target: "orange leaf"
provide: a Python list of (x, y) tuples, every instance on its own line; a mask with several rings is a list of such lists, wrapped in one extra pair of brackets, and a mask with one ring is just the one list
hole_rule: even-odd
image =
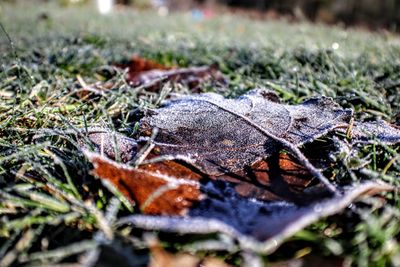
[[(267, 159), (256, 162), (247, 171), (243, 178), (237, 181), (236, 191), (242, 196), (255, 198), (261, 200), (283, 200), (296, 201), (300, 193), (312, 183), (312, 176), (305, 167), (299, 164), (297, 160), (292, 155), (281, 153), (277, 155), (273, 155)], [(226, 179), (226, 176), (221, 177)]]
[(199, 181), (201, 177), (188, 168), (178, 163), (171, 161), (143, 165), (138, 168), (134, 168), (127, 165), (117, 163), (97, 154), (89, 152), (85, 152), (88, 158), (94, 166), (93, 174), (112, 183), (115, 186), (130, 200), (136, 203), (144, 213), (151, 214), (178, 215), (183, 215), (192, 204), (202, 198)]

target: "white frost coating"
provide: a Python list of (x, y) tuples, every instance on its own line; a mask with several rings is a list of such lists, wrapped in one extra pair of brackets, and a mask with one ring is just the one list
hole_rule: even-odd
[[(259, 241), (252, 236), (244, 234), (238, 229), (220, 220), (213, 218), (207, 218), (207, 214), (204, 214), (205, 217), (168, 217), (137, 215), (130, 216), (120, 219), (116, 225), (123, 225), (130, 224), (143, 229), (152, 230), (158, 230), (172, 232), (176, 232), (181, 234), (188, 233), (195, 234), (223, 233), (233, 237), (239, 241), (241, 248), (261, 253), (271, 253), (277, 249), (285, 240), (309, 225), (323, 218), (339, 213), (362, 196), (393, 190), (393, 187), (385, 183), (367, 182), (352, 187), (345, 191), (344, 195), (340, 197), (335, 197), (321, 202), (298, 208), (295, 212), (301, 212), (301, 216), (295, 220), (289, 221), (282, 221), (282, 227), (271, 236), (264, 240)], [(255, 217), (257, 224), (261, 227), (268, 227), (268, 216), (259, 222)]]
[(391, 144), (400, 143), (400, 128), (397, 126), (393, 126), (382, 120), (377, 120), (379, 121), (360, 123), (356, 122), (354, 125), (352, 135), (353, 141), (356, 142), (367, 143), (372, 141), (377, 140), (384, 143)]
[[(193, 158), (196, 167), (210, 175), (220, 175), (227, 171), (235, 172), (244, 166), (251, 164), (274, 153), (279, 147), (276, 142), (255, 127), (255, 124), (277, 137), (284, 139), (296, 146), (312, 141), (339, 126), (346, 125), (352, 115), (352, 111), (339, 106), (330, 99), (322, 97), (309, 100), (299, 105), (287, 105), (278, 103), (277, 96), (267, 90), (253, 90), (236, 99), (226, 99), (220, 95), (213, 93), (195, 95), (169, 101), (154, 114), (147, 116), (140, 121), (144, 129), (157, 127), (160, 131), (155, 140), (155, 144), (160, 147), (162, 155), (168, 155), (194, 153), (199, 156)], [(241, 116), (252, 122), (253, 126), (245, 121)], [(232, 110), (235, 114), (225, 111)]]

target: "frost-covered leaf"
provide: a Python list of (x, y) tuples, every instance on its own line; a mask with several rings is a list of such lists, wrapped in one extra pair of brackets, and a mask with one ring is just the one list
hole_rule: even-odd
[[(397, 129), (385, 123), (351, 123), (352, 111), (341, 107), (328, 98), (322, 97), (314, 98), (297, 105), (281, 104), (275, 94), (264, 90), (254, 90), (236, 99), (227, 99), (215, 94), (201, 94), (168, 101), (164, 106), (149, 113), (140, 121), (140, 137), (136, 140), (122, 138), (117, 144), (131, 142), (130, 149), (124, 152), (124, 146), (119, 146), (122, 159), (128, 153), (138, 167), (117, 163), (100, 155), (87, 152), (87, 156), (94, 166), (94, 175), (110, 181), (127, 197), (138, 204), (143, 214), (160, 215), (180, 215), (176, 217), (136, 215), (120, 222), (129, 222), (139, 227), (156, 230), (175, 231), (181, 233), (199, 233), (222, 232), (238, 239), (242, 247), (257, 251), (272, 251), (285, 239), (319, 219), (340, 212), (361, 196), (392, 190), (391, 186), (374, 181), (345, 188), (337, 186), (333, 195), (327, 183), (318, 183), (321, 177), (316, 176), (316, 166), (324, 168), (329, 161), (327, 154), (323, 154), (316, 140), (333, 130), (344, 132), (352, 131), (354, 140), (368, 138), (364, 131), (370, 131), (373, 137), (397, 142)], [(87, 136), (108, 157), (115, 158), (115, 149), (101, 149), (99, 140), (112, 140), (110, 132)], [(307, 143), (316, 143), (315, 151), (302, 152), (297, 148)], [(148, 144), (152, 150), (142, 151)]]
[(194, 164), (206, 174), (216, 176), (222, 175), (228, 172), (234, 173), (242, 170), (246, 166), (250, 166), (258, 161), (271, 155), (283, 147), (271, 135), (297, 146), (310, 142), (337, 127), (347, 125), (352, 114), (351, 110), (343, 109), (329, 98), (323, 97), (310, 99), (299, 105), (288, 105), (277, 102), (277, 98), (273, 93), (263, 90), (254, 90), (236, 99), (226, 99), (217, 94), (211, 93), (189, 96), (166, 102), (164, 106), (156, 110), (141, 120), (141, 130), (143, 135), (150, 133), (154, 127), (160, 130), (154, 142), (161, 155), (184, 155), (193, 159)]
[(377, 140), (381, 142), (391, 144), (400, 143), (400, 127), (396, 125), (393, 125), (381, 120), (378, 121), (366, 122), (359, 123), (361, 122), (355, 122), (352, 131), (350, 132), (350, 136), (353, 142), (370, 142), (374, 140)]
[[(266, 90), (254, 90), (236, 99), (226, 99), (219, 95), (210, 93), (190, 96), (168, 101), (164, 106), (151, 112), (141, 120), (140, 135), (142, 136), (138, 141), (108, 133), (89, 133), (89, 137), (99, 149), (111, 158), (115, 158), (115, 151), (119, 151), (121, 160), (125, 162), (133, 159), (135, 155), (148, 140), (144, 136), (151, 135), (155, 128), (159, 133), (152, 142), (155, 148), (146, 159), (157, 157), (173, 159), (183, 159), (206, 176), (234, 183), (236, 191), (242, 196), (256, 198), (260, 200), (285, 200), (298, 201), (303, 197), (303, 190), (314, 183), (313, 176), (329, 185), (326, 178), (316, 175), (314, 168), (302, 154), (292, 152), (299, 146), (311, 142), (333, 130), (344, 132), (351, 130), (354, 141), (364, 141), (373, 138), (392, 143), (399, 142), (399, 129), (382, 121), (363, 123), (357, 122), (351, 123), (352, 111), (341, 107), (328, 98), (320, 97), (310, 99), (299, 105), (282, 105), (275, 94)], [(319, 164), (318, 168), (325, 168), (329, 162), (329, 153), (323, 154), (322, 149), (316, 149), (313, 156), (320, 162), (325, 162), (325, 165)], [(289, 154), (278, 154), (282, 148), (289, 149)], [(115, 150), (112, 140), (118, 144)], [(173, 175), (179, 177), (179, 172)]]
[(220, 191), (220, 195), (208, 200), (204, 200), (202, 204), (192, 209), (187, 217), (167, 217), (140, 215), (134, 215), (121, 219), (117, 224), (122, 225), (128, 224), (144, 229), (196, 234), (223, 233), (233, 237), (239, 241), (241, 248), (264, 253), (270, 253), (277, 249), (282, 242), (307, 226), (325, 217), (339, 213), (352, 203), (365, 196), (369, 196), (382, 192), (393, 190), (393, 187), (383, 183), (367, 182), (346, 189), (341, 197), (331, 197), (322, 199), (318, 196), (307, 204), (301, 205), (285, 202), (263, 202), (250, 199), (238, 198), (231, 189), (230, 193), (226, 190)]

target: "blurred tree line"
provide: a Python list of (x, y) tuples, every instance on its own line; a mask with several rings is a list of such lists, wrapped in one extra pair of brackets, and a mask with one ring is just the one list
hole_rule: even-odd
[(400, 22), (400, 0), (220, 0), (219, 2), (230, 5), (256, 8), (264, 11), (272, 9), (282, 14), (299, 15), (299, 12), (308, 18), (314, 21), (321, 21), (329, 23), (338, 22), (342, 22), (346, 24), (363, 24), (374, 27), (396, 28)]
[[(314, 21), (318, 21), (328, 23), (336, 23), (340, 22), (349, 25), (361, 25), (373, 28), (385, 28), (400, 31), (400, 0), (193, 0), (196, 2), (207, 4), (221, 4), (236, 7), (241, 7), (255, 9), (265, 12), (269, 11), (273, 11), (279, 14), (292, 16), (295, 18), (306, 18)], [(187, 0), (169, 0), (172, 2), (177, 2), (181, 1), (187, 2)]]

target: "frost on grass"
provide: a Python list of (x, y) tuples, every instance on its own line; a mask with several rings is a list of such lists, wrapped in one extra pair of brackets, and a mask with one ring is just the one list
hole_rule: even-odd
[[(345, 187), (328, 179), (317, 167), (326, 167), (330, 151), (323, 153), (319, 146), (314, 149), (314, 160), (306, 157), (300, 147), (334, 131), (348, 135), (342, 139), (353, 138), (354, 142), (377, 140), (391, 144), (400, 143), (400, 129), (382, 121), (364, 123), (352, 121), (352, 110), (342, 108), (329, 98), (323, 97), (312, 98), (298, 105), (281, 104), (274, 93), (264, 90), (254, 90), (236, 99), (226, 99), (219, 95), (211, 93), (184, 97), (166, 102), (161, 108), (151, 111), (140, 122), (139, 138), (131, 141), (137, 154), (132, 156), (132, 150), (124, 149), (127, 145), (118, 146), (122, 161), (129, 154), (134, 168), (125, 163), (117, 163), (98, 154), (85, 152), (94, 167), (94, 174), (113, 183), (127, 197), (138, 205), (143, 214), (164, 215), (164, 217), (133, 216), (125, 221), (143, 228), (184, 232), (224, 232), (240, 240), (243, 246), (260, 251), (272, 250), (271, 243), (276, 245), (306, 226), (324, 217), (340, 212), (361, 196), (392, 190), (391, 186), (376, 182), (357, 184)], [(99, 144), (98, 140), (112, 140), (95, 134), (88, 136), (107, 157), (115, 158), (115, 152), (108, 154), (109, 149), (102, 149), (105, 143)], [(127, 141), (120, 135), (113, 141), (121, 144)]]
[(79, 140), (82, 147), (88, 147), (89, 144), (85, 144), (84, 140), (85, 141), (90, 141), (91, 144), (93, 144), (97, 151), (102, 155), (106, 155), (113, 160), (117, 159), (116, 155), (118, 155), (123, 162), (127, 162), (133, 159), (134, 156), (137, 152), (137, 144), (135, 140), (118, 133), (109, 130), (104, 128), (91, 128), (86, 132), (81, 133), (85, 134), (88, 140), (81, 139)]

